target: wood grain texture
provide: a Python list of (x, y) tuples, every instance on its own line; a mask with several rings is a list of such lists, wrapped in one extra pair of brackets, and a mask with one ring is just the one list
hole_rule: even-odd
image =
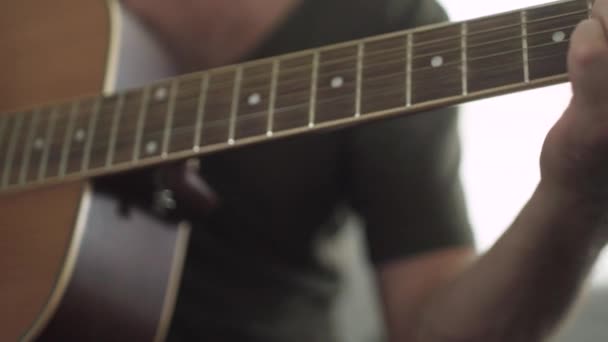
[(0, 279), (0, 341), (15, 341), (31, 326), (45, 306), (54, 287), (63, 265), (66, 252), (70, 244), (83, 184), (72, 184), (62, 186), (15, 194), (0, 197), (0, 271), (2, 275)]
[[(105, 74), (110, 25), (105, 0), (11, 0), (4, 2), (0, 14), (0, 112), (19, 109), (102, 91)], [(15, 341), (30, 327), (45, 305), (55, 285), (71, 240), (82, 191), (83, 183), (62, 185), (62, 186), (0, 196), (0, 312), (0, 341)]]
[(0, 14), (0, 45), (2, 49), (0, 56), (0, 111), (10, 110), (67, 99), (77, 96), (101, 92), (104, 81), (110, 28), (106, 0), (55, 0), (51, 1), (29, 0), (10, 0), (4, 2)]

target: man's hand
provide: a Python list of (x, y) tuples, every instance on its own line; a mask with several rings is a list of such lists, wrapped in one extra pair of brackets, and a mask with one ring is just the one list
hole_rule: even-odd
[(569, 107), (547, 136), (541, 159), (542, 181), (561, 194), (591, 200), (597, 205), (608, 207), (608, 37), (608, 0), (597, 0), (594, 5), (592, 18), (581, 23), (572, 35), (568, 59), (569, 74), (573, 90), (573, 97)]

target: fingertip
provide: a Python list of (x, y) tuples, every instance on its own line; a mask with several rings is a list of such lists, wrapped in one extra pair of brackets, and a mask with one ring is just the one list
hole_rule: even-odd
[(604, 64), (608, 61), (608, 43), (601, 23), (596, 19), (587, 19), (580, 23), (572, 34), (570, 47), (568, 57), (568, 66), (571, 77), (578, 78), (590, 73), (597, 72), (597, 66), (605, 68)]

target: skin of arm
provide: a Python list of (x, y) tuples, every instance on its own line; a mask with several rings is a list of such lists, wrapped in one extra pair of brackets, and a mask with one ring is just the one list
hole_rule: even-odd
[[(439, 250), (382, 265), (378, 269), (379, 284), (384, 302), (386, 320), (390, 338), (394, 342), (415, 341), (539, 341), (550, 335), (574, 298), (587, 272), (605, 243), (606, 215), (608, 208), (608, 184), (604, 175), (608, 173), (608, 96), (602, 93), (608, 86), (608, 45), (605, 31), (608, 14), (608, 0), (597, 0), (594, 9), (594, 18), (579, 25), (572, 38), (569, 56), (569, 72), (574, 94), (571, 104), (547, 136), (541, 159), (541, 181), (533, 195), (513, 224), (489, 252), (477, 259), (472, 248), (455, 248)], [(284, 18), (300, 0), (235, 1), (155, 0), (124, 0), (125, 4), (137, 13), (156, 30), (186, 69), (211, 67), (232, 62), (250, 50)]]

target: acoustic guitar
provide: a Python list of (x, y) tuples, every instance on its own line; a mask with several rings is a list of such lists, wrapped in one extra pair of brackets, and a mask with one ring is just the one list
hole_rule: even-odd
[[(566, 58), (569, 38), (576, 24), (590, 15), (591, 0), (568, 0), (459, 23), (447, 23), (392, 33), (186, 75), (177, 75), (169, 55), (141, 23), (115, 0), (16, 0), (5, 4), (0, 17), (0, 186), (0, 340), (101, 341), (157, 341), (165, 339), (177, 293), (189, 232), (188, 224), (167, 216), (144, 202), (132, 202), (106, 189), (107, 179), (116, 180), (129, 173), (246, 145), (416, 113), (441, 106), (567, 81)], [(168, 195), (162, 202), (169, 209), (175, 206)]]

